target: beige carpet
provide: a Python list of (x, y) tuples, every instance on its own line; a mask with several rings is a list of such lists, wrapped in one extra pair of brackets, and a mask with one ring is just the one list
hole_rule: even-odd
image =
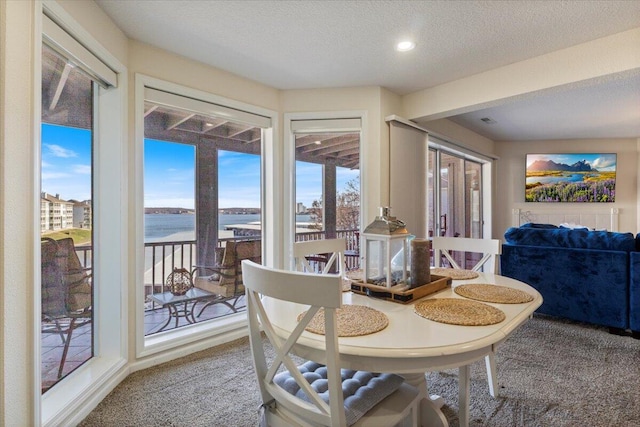
[[(493, 400), (488, 393), (484, 361), (472, 365), (471, 402), (471, 426), (519, 427), (548, 426), (632, 427), (640, 424), (640, 340), (610, 334), (603, 329), (536, 316), (500, 347), (497, 356), (500, 397)], [(200, 352), (172, 362), (132, 374), (101, 402), (97, 408), (81, 423), (81, 427), (98, 426), (177, 426), (204, 426), (247, 427), (256, 425), (259, 400), (247, 339), (241, 339), (229, 344)], [(457, 369), (428, 374), (430, 392), (442, 395), (447, 403), (443, 409), (451, 427), (457, 427)]]

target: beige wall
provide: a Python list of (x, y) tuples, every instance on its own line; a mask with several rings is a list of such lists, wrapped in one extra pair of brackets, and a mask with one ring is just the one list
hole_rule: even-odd
[(91, 1), (63, 0), (57, 0), (56, 3), (60, 5), (68, 14), (80, 24), (78, 29), (80, 33), (86, 32), (92, 37), (100, 42), (105, 52), (114, 57), (122, 64), (127, 64), (128, 46), (128, 39), (124, 34), (96, 4)]
[(448, 119), (440, 119), (418, 124), (427, 129), (436, 136), (444, 137), (448, 141), (461, 145), (468, 149), (489, 157), (495, 156), (495, 149), (493, 141), (459, 125)]
[[(512, 225), (511, 211), (515, 208), (529, 210), (542, 209), (556, 213), (566, 213), (575, 214), (587, 210), (592, 213), (609, 213), (611, 208), (620, 209), (619, 222), (619, 231), (637, 233), (639, 231), (637, 222), (638, 212), (638, 144), (636, 139), (592, 139), (584, 140), (535, 141), (519, 142), (496, 142), (496, 153), (499, 157), (497, 163), (497, 178), (493, 237), (502, 239), (506, 229)], [(589, 204), (575, 203), (524, 203), (525, 173), (525, 154), (530, 153), (617, 153), (616, 203)]]
[[(136, 41), (130, 40), (129, 45), (129, 58), (128, 62), (131, 82), (133, 82), (135, 74), (139, 73), (224, 97), (268, 109), (277, 110), (279, 102), (279, 91), (275, 89), (230, 73)], [(130, 105), (131, 110), (134, 105)]]
[(34, 350), (35, 332), (35, 318), (34, 311), (35, 289), (28, 285), (34, 283), (34, 247), (39, 228), (34, 217), (36, 198), (34, 192), (34, 156), (35, 152), (34, 135), (36, 123), (34, 116), (34, 75), (33, 58), (35, 41), (33, 35), (35, 8), (32, 2), (8, 1), (0, 4), (0, 154), (0, 179), (2, 186), (0, 193), (0, 233), (2, 248), (0, 252), (0, 330), (0, 359), (2, 366), (0, 373), (0, 426), (38, 425), (33, 415), (37, 406), (34, 371), (37, 355)]

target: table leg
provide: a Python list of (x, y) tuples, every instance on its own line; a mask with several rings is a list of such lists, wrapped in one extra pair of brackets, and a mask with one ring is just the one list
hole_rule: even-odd
[(168, 313), (168, 317), (166, 323), (157, 331), (159, 332), (165, 329), (169, 324), (172, 318), (172, 310), (171, 305), (167, 305)]
[[(198, 300), (194, 301), (191, 307), (190, 311), (186, 312), (186, 316), (185, 316), (188, 322), (192, 324), (195, 323), (196, 323), (195, 316), (194, 318), (195, 307), (198, 301), (196, 301)], [(186, 302), (185, 304), (185, 311), (186, 309)]]
[(468, 427), (470, 414), (469, 410), (470, 392), (470, 365), (459, 367), (459, 404), (458, 402), (459, 410), (459, 423), (460, 427)]
[(427, 390), (426, 378), (424, 373), (418, 373), (416, 374), (402, 374), (406, 382), (418, 388), (421, 396), (420, 405), (420, 426), (425, 427), (449, 427), (449, 423), (440, 408), (441, 408), (444, 402), (440, 396), (429, 396)]
[(487, 373), (489, 389), (490, 395), (494, 398), (498, 396), (498, 392), (497, 385), (498, 384), (497, 377), (497, 368), (495, 360), (495, 346), (492, 346), (492, 350), (489, 355), (485, 356), (485, 361)]

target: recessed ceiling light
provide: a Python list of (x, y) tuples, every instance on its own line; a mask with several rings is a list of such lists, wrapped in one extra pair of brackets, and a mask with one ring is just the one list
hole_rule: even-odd
[(415, 48), (415, 43), (411, 41), (401, 41), (403, 42), (399, 42), (396, 46), (396, 50), (400, 52), (404, 52), (409, 51)]
[(204, 124), (206, 125), (204, 126), (211, 127), (213, 126), (213, 124), (208, 122)]
[(319, 145), (321, 145), (321, 141), (317, 140), (319, 141), (314, 141), (314, 144)]

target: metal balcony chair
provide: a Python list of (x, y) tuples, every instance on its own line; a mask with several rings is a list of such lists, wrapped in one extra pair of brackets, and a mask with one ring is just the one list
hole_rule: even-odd
[(75, 250), (74, 241), (70, 238), (56, 240), (46, 237), (41, 239), (41, 299), (42, 333), (58, 334), (64, 346), (58, 371), (58, 379), (62, 376), (72, 337), (73, 331), (92, 322), (92, 290), (90, 268), (84, 268)]
[[(417, 425), (417, 417), (419, 394), (416, 388), (405, 383), (403, 378), (393, 374), (372, 374), (361, 371), (340, 370), (336, 311), (342, 304), (339, 276), (276, 270), (243, 260), (242, 266), (246, 291), (251, 349), (262, 400), (264, 425), (277, 426), (393, 426), (410, 418), (413, 426)], [(324, 346), (325, 352), (322, 365), (311, 361), (297, 367), (291, 356), (293, 349), (316, 313), (324, 309)], [(309, 307), (307, 312), (288, 336), (278, 335), (272, 323), (272, 317), (263, 304), (264, 297), (297, 303)], [(364, 378), (377, 378), (373, 382)], [(263, 341), (262, 330), (267, 337)], [(283, 365), (286, 371), (279, 372)], [(267, 355), (275, 353), (275, 357)]]
[[(496, 239), (483, 239), (452, 237), (434, 237), (432, 241), (432, 247), (434, 254), (434, 262), (436, 267), (439, 267), (443, 258), (447, 260), (451, 267), (455, 269), (463, 269), (455, 260), (451, 251), (481, 253), (483, 257), (470, 269), (473, 271), (482, 271), (486, 273), (495, 273), (498, 257), (501, 253), (501, 248), (500, 241)], [(496, 348), (485, 358), (488, 380), (489, 389), (491, 397), (497, 397), (498, 393), (497, 383), (497, 368), (495, 358)]]
[(222, 259), (219, 265), (209, 266), (195, 265), (192, 271), (195, 287), (214, 293), (215, 297), (205, 303), (198, 313), (198, 318), (207, 307), (216, 304), (223, 304), (235, 313), (245, 305), (238, 305), (245, 293), (245, 289), (243, 285), (241, 264), (242, 260), (248, 259), (261, 264), (261, 240), (245, 240), (241, 241), (227, 241), (221, 256), (219, 251), (216, 255)]

